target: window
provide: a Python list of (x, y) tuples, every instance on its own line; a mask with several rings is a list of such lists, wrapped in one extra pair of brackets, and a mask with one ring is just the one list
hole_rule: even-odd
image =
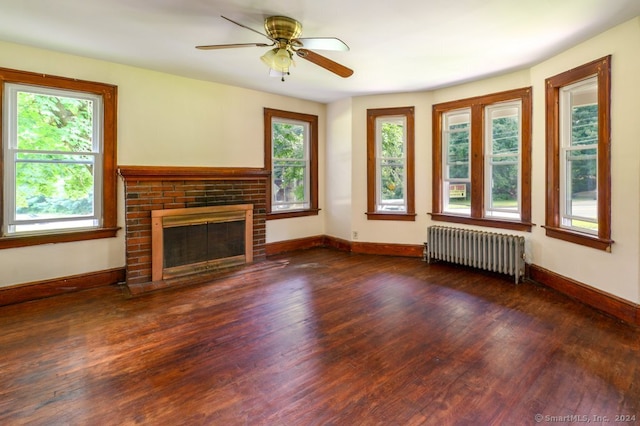
[(531, 192), (530, 188), (531, 166), (531, 88), (523, 88), (495, 94), (433, 105), (433, 208), (432, 219), (437, 220), (519, 230), (531, 230)]
[(312, 215), (316, 215), (318, 210), (318, 116), (264, 108), (265, 124), (265, 168), (271, 172), (271, 183), (268, 187), (267, 196), (267, 217), (272, 219)]
[(485, 108), (485, 182), (489, 182), (485, 195), (485, 217), (492, 217), (519, 220), (521, 216), (521, 166), (521, 134), (520, 130), (522, 103), (518, 101), (493, 104)]
[(371, 220), (415, 220), (414, 183), (414, 107), (400, 107), (398, 108), (372, 109), (367, 110), (367, 171), (368, 193), (367, 218)]
[(443, 113), (443, 138), (446, 147), (443, 160), (445, 172), (443, 178), (444, 203), (443, 212), (471, 216), (471, 193), (470, 189), (471, 181), (471, 113), (470, 108)]
[(72, 241), (115, 236), (116, 228), (115, 130), (117, 90), (115, 86), (4, 69), (0, 69), (2, 104), (2, 235), (0, 239), (0, 248), (14, 247), (55, 242)]
[(609, 56), (547, 79), (546, 84), (547, 119), (547, 208), (545, 229), (548, 236), (599, 249), (609, 251), (613, 242), (610, 238), (610, 80), (610, 56)]

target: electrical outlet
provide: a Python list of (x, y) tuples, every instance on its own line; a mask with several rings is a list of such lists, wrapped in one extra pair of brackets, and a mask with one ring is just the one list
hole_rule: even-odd
[(352, 235), (353, 240), (357, 240), (358, 238), (358, 231), (354, 231), (353, 230)]

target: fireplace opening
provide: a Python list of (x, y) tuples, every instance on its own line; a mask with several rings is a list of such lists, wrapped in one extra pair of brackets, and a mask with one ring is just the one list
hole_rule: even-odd
[(210, 271), (252, 262), (253, 258), (253, 225), (252, 220), (253, 204), (180, 209), (156, 210), (152, 212), (152, 277), (154, 281)]

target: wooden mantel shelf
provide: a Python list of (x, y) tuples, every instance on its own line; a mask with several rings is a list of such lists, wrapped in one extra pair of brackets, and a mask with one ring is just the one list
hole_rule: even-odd
[(253, 179), (257, 180), (266, 179), (270, 176), (270, 172), (261, 168), (212, 167), (178, 167), (156, 166), (131, 166), (125, 165), (118, 167), (118, 174), (128, 181), (186, 180), (249, 180)]

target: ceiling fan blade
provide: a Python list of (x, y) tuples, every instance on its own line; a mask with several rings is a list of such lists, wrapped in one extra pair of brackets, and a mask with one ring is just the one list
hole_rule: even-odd
[(353, 70), (345, 66), (331, 60), (310, 50), (306, 49), (299, 49), (295, 51), (298, 56), (307, 60), (336, 74), (341, 77), (345, 78), (349, 77), (353, 74)]
[(314, 37), (310, 38), (299, 38), (294, 41), (300, 42), (305, 49), (318, 50), (345, 51), (349, 51), (349, 47), (341, 40), (337, 38), (333, 37)]
[(232, 20), (231, 19), (221, 15), (222, 18), (241, 27), (261, 35), (276, 43), (278, 41), (269, 36), (254, 29), (242, 24)]
[(238, 44), (230, 44), (212, 45), (208, 45), (196, 46), (197, 49), (206, 50), (211, 50), (231, 48), (248, 47), (266, 47), (273, 46), (273, 44), (269, 45), (264, 43), (240, 43)]

